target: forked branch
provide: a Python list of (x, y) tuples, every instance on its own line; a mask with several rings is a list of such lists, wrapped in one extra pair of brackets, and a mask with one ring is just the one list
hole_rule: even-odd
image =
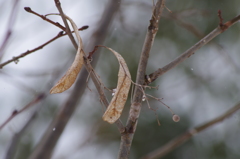
[(186, 51), (181, 55), (171, 62), (165, 66), (152, 73), (149, 75), (150, 79), (148, 81), (146, 78), (146, 84), (149, 84), (156, 80), (157, 78), (165, 73), (179, 64), (188, 58), (192, 55), (199, 49), (203, 46), (205, 45), (214, 38), (218, 35), (224, 32), (225, 31), (234, 24), (240, 20), (240, 15), (238, 15), (238, 16), (227, 22), (223, 24), (222, 23), (222, 19), (220, 15), (220, 22), (219, 26), (202, 39), (193, 46)]
[[(78, 101), (81, 97), (84, 91), (88, 75), (87, 71), (89, 72), (94, 83), (99, 93), (101, 99), (105, 106), (109, 104), (104, 94), (102, 86), (93, 74), (91, 73), (93, 69), (91, 64), (90, 64), (88, 59), (84, 58), (84, 64), (87, 72), (84, 68), (80, 74), (82, 75), (77, 79), (76, 84), (68, 99), (61, 107), (61, 110), (57, 114), (41, 139), (37, 147), (31, 155), (30, 158), (33, 159), (43, 159), (41, 158), (47, 159), (51, 158), (51, 155), (55, 146), (63, 131), (65, 127), (73, 113), (76, 108)], [(90, 41), (89, 50), (100, 43), (103, 43), (105, 37), (109, 26), (113, 18), (114, 13), (119, 9), (120, 3), (116, 3), (115, 1), (109, 1), (103, 14), (99, 24), (92, 37)], [(123, 124), (119, 120), (114, 124), (116, 124), (120, 132), (124, 131)], [(96, 56), (92, 64), (97, 60)], [(55, 128), (54, 134), (52, 129)]]
[[(36, 51), (41, 49), (52, 42), (59, 38), (64, 36), (68, 34), (67, 33), (63, 33), (63, 31), (60, 31), (57, 35), (43, 44), (31, 50), (27, 50), (27, 51), (19, 55), (12, 58), (13, 59), (7, 60), (7, 61), (0, 64), (0, 69), (1, 69), (6, 65), (12, 62), (17, 61), (21, 58), (22, 58)], [(88, 28), (88, 26), (84, 26), (78, 29), (80, 31), (84, 30)], [(70, 32), (72, 33), (75, 31)]]
[[(161, 15), (164, 8), (164, 0), (158, 0), (156, 4), (154, 4), (154, 7), (152, 15), (145, 39), (143, 46), (139, 63), (137, 73), (136, 81), (137, 85), (144, 85), (145, 79), (145, 73), (149, 56), (151, 48), (154, 42), (154, 40), (158, 30), (158, 26)], [(126, 132), (123, 133), (121, 137), (121, 141), (118, 158), (121, 159), (125, 159), (129, 158), (130, 150), (133, 138), (136, 128), (139, 115), (140, 115), (142, 98), (143, 95), (142, 88), (138, 86), (136, 86), (134, 92), (133, 100), (130, 109), (129, 116), (127, 121)]]
[(60, 24), (60, 23), (52, 21), (53, 20), (48, 19), (46, 15), (41, 15), (34, 11), (29, 7), (24, 7), (24, 10), (37, 16), (50, 23), (58, 27), (64, 31), (66, 30), (65, 27)]

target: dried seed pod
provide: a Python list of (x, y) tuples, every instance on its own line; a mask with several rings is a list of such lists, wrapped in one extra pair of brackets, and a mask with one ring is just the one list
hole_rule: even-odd
[(115, 51), (110, 48), (106, 47), (104, 48), (106, 48), (112, 52), (113, 52), (116, 57), (117, 57), (119, 64), (118, 81), (116, 91), (106, 111), (103, 116), (103, 120), (108, 122), (111, 124), (115, 122), (121, 115), (123, 109), (126, 102), (131, 84), (131, 76), (129, 70), (125, 61), (121, 55)]

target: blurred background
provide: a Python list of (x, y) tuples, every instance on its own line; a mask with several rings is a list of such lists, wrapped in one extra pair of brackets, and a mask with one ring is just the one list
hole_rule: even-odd
[[(238, 22), (222, 34), (218, 36), (188, 59), (153, 82), (150, 86), (158, 86), (158, 89), (147, 89), (146, 93), (158, 98), (163, 98), (162, 102), (170, 106), (173, 111), (181, 117), (181, 121), (177, 123), (173, 122), (171, 112), (157, 100), (150, 98), (149, 103), (155, 111), (149, 109), (147, 103), (143, 102), (142, 109), (131, 151), (131, 158), (139, 158), (162, 146), (172, 139), (188, 130), (213, 119), (222, 114), (239, 102), (240, 98), (240, 38), (240, 26)], [(38, 95), (43, 92), (49, 95), (20, 114), (0, 130), (0, 158), (4, 158), (16, 134), (29, 122), (24, 132), (20, 136), (15, 159), (24, 159), (29, 156), (52, 120), (71, 93), (72, 88), (63, 93), (51, 95), (47, 93), (54, 84), (58, 81), (72, 63), (76, 52), (67, 36), (56, 40), (42, 49), (3, 67), (0, 71), (0, 125), (11, 115), (14, 110), (19, 110), (32, 101)], [(166, 0), (166, 6), (172, 13), (165, 9), (160, 22), (159, 30), (152, 48), (146, 73), (149, 74), (169, 63), (218, 26), (219, 20), (217, 13), (220, 8), (225, 23), (239, 14), (240, 0), (210, 0), (200, 1), (184, 0), (178, 1)], [(99, 96), (91, 80), (89, 80), (88, 87), (81, 98), (76, 110), (67, 125), (55, 148), (52, 159), (66, 159), (93, 158), (110, 159), (117, 157), (120, 141), (120, 134), (115, 126), (102, 121), (102, 115), (105, 109), (99, 100)], [(1, 53), (0, 64), (27, 51), (35, 48), (57, 35), (61, 30), (38, 17), (25, 11), (23, 7), (28, 7), (40, 14), (57, 13), (54, 1), (44, 0), (19, 0), (14, 10), (15, 14), (9, 26), (12, 9), (16, 0), (0, 0), (0, 44), (1, 46), (9, 29), (12, 33)], [(100, 45), (105, 45), (119, 52), (125, 58), (134, 81), (142, 47), (153, 8), (152, 1), (146, 0), (121, 0), (120, 7), (114, 17), (105, 39)], [(198, 134), (164, 157), (164, 159), (178, 159), (189, 158), (200, 159), (204, 158), (219, 159), (233, 159), (240, 158), (240, 112), (238, 111), (229, 118)], [(85, 46), (90, 43), (94, 30), (98, 27), (103, 12), (109, 1), (105, 0), (100, 1), (96, 0), (61, 0), (63, 11), (74, 20), (78, 26), (88, 25), (89, 29), (80, 32)], [(118, 64), (114, 55), (105, 49), (102, 49), (95, 69), (105, 86), (110, 89), (115, 89), (117, 82)], [(130, 95), (120, 119), (125, 123), (128, 115), (130, 104)], [(57, 16), (49, 16), (52, 20), (63, 24), (61, 18)], [(106, 91), (107, 98), (111, 100), (111, 92)], [(37, 111), (37, 115), (29, 120), (32, 114)], [(90, 52), (94, 48), (87, 48), (84, 52)], [(161, 122), (161, 126), (158, 126), (157, 119)]]

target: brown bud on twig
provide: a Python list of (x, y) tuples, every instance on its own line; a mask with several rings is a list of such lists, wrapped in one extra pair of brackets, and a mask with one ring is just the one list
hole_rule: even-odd
[(14, 110), (12, 113), (12, 116), (16, 115), (19, 111), (18, 110)]
[(29, 7), (24, 7), (25, 11), (30, 12), (31, 12), (31, 8)]
[(84, 30), (89, 28), (90, 27), (86, 25), (86, 26), (81, 27), (81, 30)]

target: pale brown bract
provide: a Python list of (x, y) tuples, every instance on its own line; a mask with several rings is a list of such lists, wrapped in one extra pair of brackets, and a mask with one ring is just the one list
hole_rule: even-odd
[(82, 49), (83, 49), (82, 41), (80, 36), (78, 32), (78, 29), (76, 25), (73, 20), (69, 17), (65, 15), (65, 16), (70, 22), (71, 23), (75, 33), (78, 40), (78, 48), (74, 61), (71, 66), (63, 77), (59, 80), (55, 86), (51, 88), (50, 93), (53, 94), (57, 93), (61, 93), (68, 89), (72, 86), (76, 79), (82, 67), (84, 61), (83, 57), (85, 53), (84, 53)]
[(112, 52), (113, 52), (116, 57), (117, 57), (119, 64), (118, 81), (116, 91), (108, 107), (103, 116), (103, 120), (109, 122), (107, 123), (113, 124), (121, 115), (123, 109), (126, 102), (131, 84), (131, 76), (129, 70), (125, 61), (121, 55), (115, 51), (110, 48), (106, 47), (104, 48), (106, 48)]
[(71, 66), (66, 73), (57, 83), (50, 91), (51, 94), (60, 93), (61, 93), (68, 89), (72, 86), (76, 79), (78, 74), (79, 74), (80, 71), (83, 64), (83, 52), (82, 54), (80, 50), (76, 55), (75, 59)]

